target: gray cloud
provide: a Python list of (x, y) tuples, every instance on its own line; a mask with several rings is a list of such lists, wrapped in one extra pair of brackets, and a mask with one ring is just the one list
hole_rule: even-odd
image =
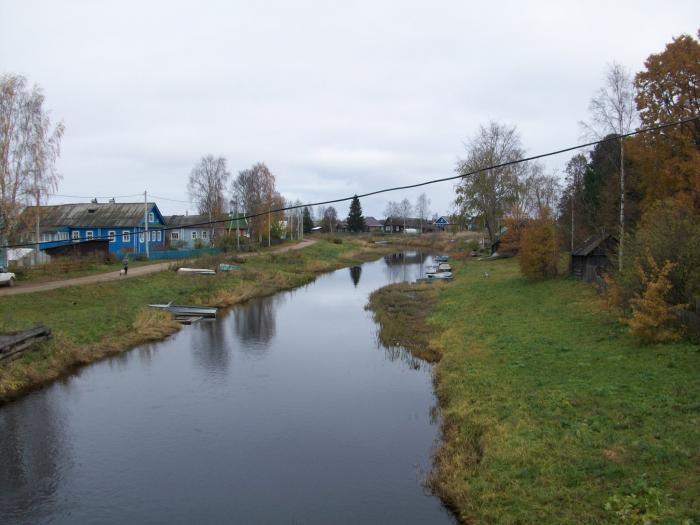
[[(695, 33), (700, 7), (696, 1), (675, 1), (672, 9), (661, 9), (658, 2), (500, 2), (489, 5), (463, 1), (257, 2), (53, 2), (0, 0), (0, 62), (3, 71), (23, 74), (44, 88), (54, 119), (63, 119), (67, 125), (59, 167), (65, 177), (59, 193), (101, 195), (149, 192), (175, 199), (186, 199), (186, 181), (191, 167), (203, 154), (225, 155), (233, 173), (261, 160), (271, 167), (285, 196), (309, 202), (450, 175), (468, 137), (478, 125), (493, 118), (518, 126), (529, 153), (542, 152), (578, 142), (578, 121), (585, 118), (589, 98), (600, 85), (607, 62), (617, 60), (636, 72), (650, 53), (660, 51), (672, 37), (684, 32)], [(376, 197), (363, 202), (366, 213), (381, 216), (387, 200), (414, 199), (419, 190)], [(453, 197), (451, 183), (426, 189), (437, 212), (447, 212)], [(187, 203), (161, 202), (165, 212), (183, 212)], [(547, 169), (561, 168), (568, 158), (548, 160)]]

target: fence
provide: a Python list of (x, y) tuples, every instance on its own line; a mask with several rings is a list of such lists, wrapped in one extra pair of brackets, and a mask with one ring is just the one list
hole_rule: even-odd
[[(217, 247), (209, 247), (211, 248), (206, 248), (183, 250), (155, 251), (151, 251), (148, 259), (152, 260), (190, 259), (208, 255), (215, 255), (223, 252), (223, 248)], [(123, 258), (123, 254), (119, 254), (119, 259)], [(132, 257), (134, 254), (130, 254)]]

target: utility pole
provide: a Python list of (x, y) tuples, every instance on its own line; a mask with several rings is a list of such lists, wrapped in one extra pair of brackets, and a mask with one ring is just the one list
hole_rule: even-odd
[(147, 193), (146, 189), (144, 192), (144, 211), (145, 233), (145, 246), (146, 256), (147, 260), (150, 256), (149, 251), (149, 225)]
[[(624, 235), (624, 208), (625, 196), (624, 173), (624, 146), (623, 137), (620, 135), (620, 211), (620, 232), (619, 245), (618, 268), (619, 272), (622, 272), (623, 268), (623, 257)], [(620, 117), (620, 123), (623, 121)]]
[(268, 248), (272, 247), (271, 246), (271, 209), (269, 205), (268, 210)]
[(240, 251), (240, 239), (239, 222), (238, 205), (238, 201), (237, 196), (234, 202), (235, 215), (236, 219), (236, 233), (237, 247), (237, 251)]

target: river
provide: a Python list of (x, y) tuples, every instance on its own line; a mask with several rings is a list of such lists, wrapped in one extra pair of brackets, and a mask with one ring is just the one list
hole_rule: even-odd
[(420, 482), (430, 467), (430, 452), (439, 436), (430, 366), (399, 349), (382, 347), (371, 314), (364, 310), (370, 292), (391, 282), (416, 279), (431, 260), (413, 251), (323, 275), (310, 285), (232, 308), (215, 321), (190, 325), (161, 343), (140, 346), (131, 351), (81, 369), (78, 373), (0, 408), (0, 524), (75, 523), (241, 523), (250, 524), (377, 523), (426, 524), (455, 523), (436, 497), (428, 495)]

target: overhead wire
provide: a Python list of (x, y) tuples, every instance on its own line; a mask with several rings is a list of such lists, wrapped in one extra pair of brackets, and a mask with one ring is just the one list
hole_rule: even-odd
[[(363, 198), (389, 192), (410, 189), (438, 183), (461, 179), (487, 171), (536, 160), (609, 142), (618, 141), (625, 138), (645, 133), (650, 133), (700, 120), (700, 116), (681, 120), (670, 123), (639, 129), (629, 133), (612, 135), (602, 139), (560, 149), (553, 151), (488, 166), (456, 175), (434, 179), (413, 184), (390, 187), (351, 196), (318, 202), (287, 206), (268, 210), (264, 212), (246, 215), (236, 219), (230, 218), (206, 221), (187, 225), (191, 227), (210, 226), (215, 224), (232, 222), (234, 220), (245, 220), (290, 210), (308, 207), (339, 203), (351, 200), (355, 198)], [(68, 245), (74, 245), (97, 240), (110, 240), (114, 237), (124, 237), (124, 233), (118, 234), (112, 235), (94, 237), (90, 239), (35, 242), (3, 245), (0, 249), (11, 248), (19, 248), (37, 246), (59, 242), (64, 242)], [(172, 231), (180, 227), (157, 228), (158, 231)], [(138, 234), (144, 233), (145, 229), (138, 232)], [(127, 232), (126, 235), (130, 236), (132, 232)]]

